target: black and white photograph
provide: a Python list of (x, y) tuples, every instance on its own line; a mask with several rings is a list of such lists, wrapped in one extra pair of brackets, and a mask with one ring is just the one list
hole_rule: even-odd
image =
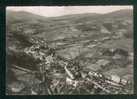
[(6, 79), (6, 95), (109, 95), (134, 94), (134, 55), (133, 40), (134, 42), (133, 29), (133, 5), (98, 5), (94, 6), (92, 5), (90, 6), (7, 6), (6, 9)]

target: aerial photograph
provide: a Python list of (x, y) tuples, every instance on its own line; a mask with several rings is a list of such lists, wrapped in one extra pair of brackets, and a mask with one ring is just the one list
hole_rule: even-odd
[(113, 6), (107, 5), (94, 6), (89, 6), (7, 6), (6, 9), (6, 91), (5, 95), (111, 95), (130, 94), (134, 94), (134, 50), (133, 43), (134, 39), (133, 22), (133, 6), (117, 5)]

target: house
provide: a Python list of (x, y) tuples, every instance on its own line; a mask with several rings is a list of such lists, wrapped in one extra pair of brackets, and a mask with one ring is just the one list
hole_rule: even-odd
[(116, 59), (121, 59), (123, 57), (119, 54), (116, 54), (111, 58)]
[(121, 79), (119, 76), (115, 75), (111, 75), (111, 80), (117, 83), (120, 83)]
[(119, 29), (116, 33), (117, 36), (121, 37), (125, 36), (123, 35), (128, 31), (125, 29)]
[(100, 32), (106, 34), (110, 34), (111, 32), (103, 26), (102, 26), (100, 30)]

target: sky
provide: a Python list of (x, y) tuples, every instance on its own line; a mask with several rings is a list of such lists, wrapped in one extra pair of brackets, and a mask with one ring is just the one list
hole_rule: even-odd
[(90, 13), (99, 13), (103, 14), (119, 10), (124, 9), (133, 9), (133, 6), (10, 6), (6, 8), (6, 10), (19, 11), (23, 11), (32, 12), (30, 13), (41, 15), (41, 16), (52, 17), (67, 15), (74, 14)]

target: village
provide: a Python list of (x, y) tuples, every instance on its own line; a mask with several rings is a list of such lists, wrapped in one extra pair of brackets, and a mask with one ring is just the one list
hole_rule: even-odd
[[(79, 89), (78, 94), (81, 89), (77, 88), (79, 87), (86, 86), (85, 83), (88, 83), (89, 87), (92, 87), (89, 89), (84, 89), (82, 90), (86, 90), (85, 94), (87, 93), (91, 93), (93, 94), (97, 92), (95, 91), (102, 93), (104, 92), (108, 94), (112, 93), (116, 94), (122, 92), (128, 92), (127, 88), (131, 87), (131, 83), (128, 79), (119, 77), (118, 75), (113, 75), (105, 74), (101, 73), (104, 71), (101, 71), (102, 69), (107, 71), (110, 67), (110, 65), (118, 64), (118, 61), (120, 61), (119, 64), (123, 59), (123, 61), (127, 60), (127, 64), (126, 62), (125, 65), (134, 63), (132, 61), (133, 53), (129, 53), (121, 49), (102, 49), (99, 54), (103, 56), (112, 57), (112, 59), (107, 59), (103, 58), (103, 59), (96, 60), (96, 62), (92, 62), (92, 61), (85, 67), (79, 62), (82, 62), (81, 59), (77, 58), (72, 59), (68, 59), (62, 56), (57, 54), (56, 49), (57, 48), (50, 48), (47, 43), (43, 40), (39, 40), (38, 38), (34, 40), (33, 39), (33, 38), (29, 40), (31, 40), (33, 44), (31, 47), (28, 47), (24, 49), (24, 53), (32, 57), (34, 57), (34, 59), (40, 61), (36, 65), (37, 70), (35, 70), (36, 72), (34, 73), (35, 77), (40, 81), (35, 85), (42, 84), (49, 86), (45, 88), (48, 90), (47, 94), (56, 94), (60, 94), (60, 92), (56, 92), (54, 93), (55, 89), (57, 90), (59, 85), (61, 84), (61, 80), (63, 80), (64, 85), (71, 86), (71, 90), (74, 90)], [(17, 66), (15, 66), (17, 70), (24, 70), (25, 72), (29, 72), (28, 71), (33, 73), (33, 70), (24, 69)], [(12, 91), (16, 93), (21, 92), (25, 87), (21, 86), (23, 87), (19, 89), (11, 89)], [(35, 94), (42, 94), (34, 90), (32, 87), (31, 94), (37, 95)], [(87, 60), (92, 60), (90, 56), (86, 56)], [(51, 83), (47, 83), (48, 79), (52, 80), (51, 81)], [(78, 57), (82, 58), (83, 57), (77, 56)], [(54, 83), (52, 83), (53, 80)], [(62, 89), (63, 91), (63, 86)]]

